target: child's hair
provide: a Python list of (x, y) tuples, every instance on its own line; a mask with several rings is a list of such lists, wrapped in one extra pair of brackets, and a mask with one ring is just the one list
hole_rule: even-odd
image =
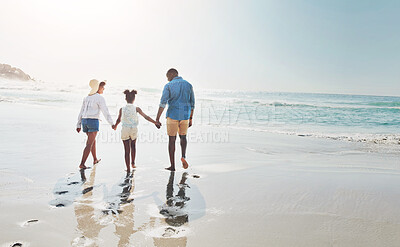
[(124, 93), (126, 96), (126, 101), (129, 102), (133, 102), (135, 100), (135, 96), (137, 93), (137, 91), (135, 90), (129, 91), (127, 88), (124, 92)]

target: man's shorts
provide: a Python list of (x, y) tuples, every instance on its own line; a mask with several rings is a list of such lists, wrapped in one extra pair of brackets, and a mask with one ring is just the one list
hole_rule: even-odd
[(180, 135), (186, 135), (187, 133), (188, 128), (189, 124), (189, 120), (175, 120), (168, 117), (167, 120), (167, 132), (168, 136), (176, 136), (178, 132), (179, 134)]
[(121, 130), (121, 138), (124, 142), (124, 140), (129, 140), (129, 139), (133, 140), (137, 139), (138, 130), (137, 127), (132, 128), (123, 126)]
[(82, 121), (82, 129), (84, 133), (94, 132), (98, 132), (99, 130), (99, 121), (100, 120), (96, 119), (83, 118)]

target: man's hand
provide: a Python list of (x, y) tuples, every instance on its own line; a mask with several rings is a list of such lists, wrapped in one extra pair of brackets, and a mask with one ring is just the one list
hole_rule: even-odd
[(192, 119), (189, 119), (189, 127), (193, 126), (192, 125)]
[(81, 128), (76, 128), (76, 130), (79, 134), (81, 130)]

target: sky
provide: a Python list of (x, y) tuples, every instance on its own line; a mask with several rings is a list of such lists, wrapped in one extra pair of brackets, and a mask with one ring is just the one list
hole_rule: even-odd
[(132, 88), (145, 87), (162, 88), (166, 81), (165, 73), (170, 68), (177, 68), (182, 77), (190, 82), (194, 88), (265, 91), (338, 93), (389, 95), (400, 95), (400, 1), (394, 0), (245, 0), (182, 0), (156, 1), (152, 0), (108, 1), (99, 0), (71, 1), (37, 0), (33, 1), (13, 0), (0, 0), (0, 63), (6, 63), (19, 68), (37, 79), (56, 84), (86, 84), (92, 78), (107, 79), (109, 88), (115, 82), (132, 83)]

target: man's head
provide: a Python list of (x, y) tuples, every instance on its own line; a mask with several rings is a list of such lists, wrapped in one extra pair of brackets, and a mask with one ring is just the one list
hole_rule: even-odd
[(168, 81), (170, 81), (174, 78), (178, 76), (178, 71), (176, 69), (172, 68), (168, 70), (166, 75), (168, 79)]
[(103, 94), (103, 92), (105, 88), (106, 82), (102, 81), (104, 82), (100, 82), (99, 87), (97, 93), (102, 94)]

